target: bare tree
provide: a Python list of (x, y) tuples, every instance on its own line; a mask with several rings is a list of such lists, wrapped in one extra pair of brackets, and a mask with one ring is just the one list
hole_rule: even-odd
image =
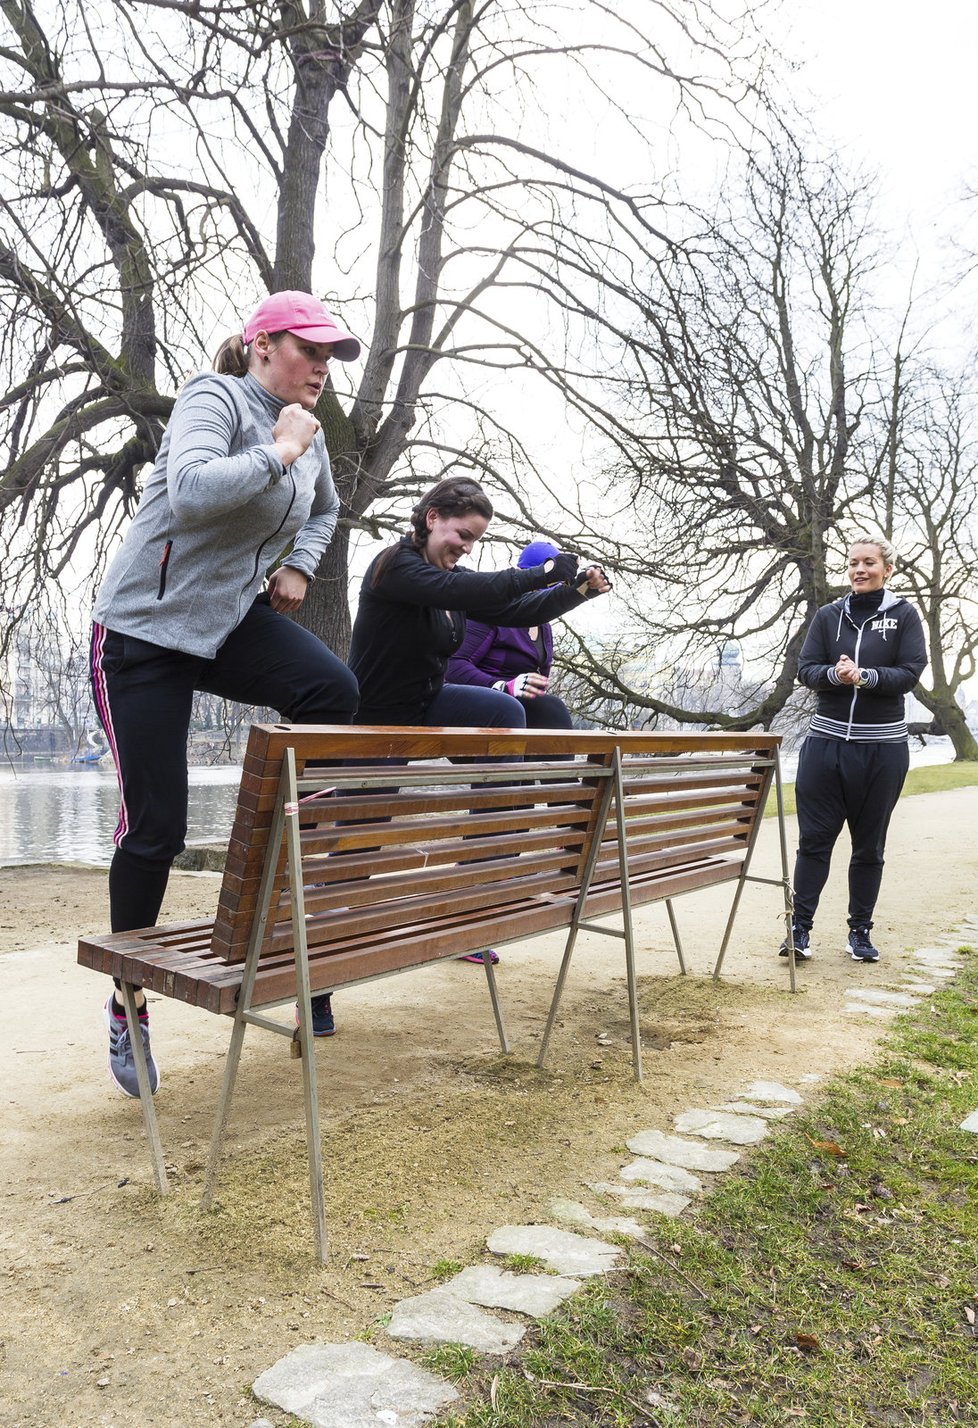
[[(682, 244), (650, 265), (641, 329), (631, 337), (634, 374), (618, 414), (636, 435), (627, 460), (614, 463), (609, 490), (623, 523), (632, 511), (629, 559), (645, 571), (632, 590), (629, 621), (617, 640), (598, 650), (579, 639), (572, 664), (599, 701), (610, 691), (634, 714), (739, 728), (772, 723), (794, 691), (798, 651), (815, 610), (839, 593), (846, 528), (872, 484), (884, 441), (869, 417), (879, 397), (879, 357), (865, 320), (879, 241), (871, 228), (869, 189), (831, 161), (807, 159), (797, 143), (788, 142), (761, 158), (749, 154), (721, 208), (687, 215)], [(662, 697), (665, 690), (719, 669), (721, 652), (731, 638), (741, 642), (751, 657), (752, 676), (737, 690), (727, 686), (712, 708)]]
[(957, 698), (978, 667), (978, 590), (974, 578), (978, 559), (978, 404), (971, 380), (955, 379), (922, 363), (908, 363), (902, 357), (893, 365), (898, 377), (891, 386), (886, 449), (872, 507), (887, 536), (894, 542), (900, 556), (899, 581), (921, 612), (928, 638), (930, 665), (916, 694), (954, 744), (956, 760), (978, 760), (978, 745)]
[(750, 95), (759, 43), (726, 0), (650, 0), (641, 15), (593, 1), (563, 9), (533, 0), (476, 5), (470, 0), (253, 0), (107, 0), (103, 6), (0, 0), (6, 33), (0, 55), (4, 239), (0, 243), (0, 361), (7, 377), (0, 432), (7, 456), (0, 484), (0, 511), (11, 553), (2, 577), (20, 589), (56, 577), (73, 561), (96, 569), (138, 497), (140, 469), (154, 456), (180, 380), (264, 290), (294, 286), (321, 292), (370, 343), (356, 390), (326, 387), (319, 409), (344, 507), (343, 521), (307, 602), (306, 622), (342, 653), (347, 645), (347, 536), (382, 497), (401, 496), (451, 462), (494, 473), (499, 455), (510, 489), (518, 485), (506, 448), (530, 454), (499, 411), (488, 378), (549, 382), (586, 416), (601, 412), (574, 360), (571, 326), (584, 320), (616, 333), (615, 297), (643, 252), (667, 244), (655, 184), (627, 185), (578, 162), (586, 112), (644, 154), (646, 96), (694, 123), (733, 123)]
[[(0, 667), (0, 722), (3, 726), (2, 746), (6, 757), (20, 752), (20, 736), (44, 731), (57, 736), (57, 752), (73, 756), (88, 749), (86, 735), (99, 729), (88, 680), (87, 642), (60, 591), (51, 587), (13, 626)], [(101, 739), (101, 752), (107, 747)]]

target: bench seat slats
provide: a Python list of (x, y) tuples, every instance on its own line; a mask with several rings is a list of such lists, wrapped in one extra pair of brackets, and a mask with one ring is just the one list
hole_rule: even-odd
[[(575, 899), (568, 895), (543, 897), (497, 907), (486, 907), (461, 929), (451, 914), (368, 935), (338, 939), (326, 947), (310, 944), (310, 978), (314, 991), (324, 991), (423, 963), (569, 926)], [(119, 933), (99, 946), (96, 970), (144, 985), (150, 991), (167, 995), (217, 1013), (233, 1015), (241, 971), (219, 960), (207, 950), (211, 923), (197, 924), (199, 953), (186, 958), (165, 942), (170, 928), (148, 929), (144, 938)], [(677, 868), (656, 868), (630, 880), (632, 901), (642, 904), (728, 880), (737, 865), (717, 856)], [(255, 1002), (273, 1001), (294, 995), (294, 964), (290, 947), (263, 957), (256, 984)], [(601, 875), (592, 885), (584, 914), (590, 918), (619, 910), (621, 893), (619, 879)], [(124, 945), (113, 948), (107, 945), (117, 938)]]
[[(621, 749), (631, 897), (637, 905), (739, 876), (771, 777), (778, 736), (451, 730), (260, 725), (251, 732), (215, 919), (85, 939), (78, 946), (82, 964), (226, 1015), (233, 1011), (262, 882), (267, 838), (278, 799), (284, 750), (294, 748), (301, 782), (299, 817), (312, 985), (319, 990), (569, 925), (590, 839), (597, 834), (601, 842), (585, 917), (621, 909), (615, 816), (595, 827), (614, 750)], [(289, 996), (295, 984), (291, 903), (284, 840), (275, 855), (274, 888), (254, 1001)], [(346, 823), (375, 815), (379, 805), (391, 821)], [(336, 796), (315, 797), (317, 789), (336, 787)], [(384, 765), (387, 758), (412, 760), (408, 764)], [(486, 761), (501, 758), (525, 762), (505, 765)]]

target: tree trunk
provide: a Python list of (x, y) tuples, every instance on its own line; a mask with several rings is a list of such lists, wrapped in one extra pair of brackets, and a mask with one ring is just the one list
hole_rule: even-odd
[(346, 660), (349, 648), (351, 629), (348, 588), (349, 529), (345, 526), (339, 526), (318, 567), (315, 580), (309, 588), (300, 610), (300, 623), (318, 637), (342, 660)]
[(915, 692), (916, 696), (940, 722), (952, 742), (955, 752), (955, 761), (978, 761), (978, 743), (968, 726), (963, 711), (949, 688), (938, 685), (932, 692), (919, 687)]

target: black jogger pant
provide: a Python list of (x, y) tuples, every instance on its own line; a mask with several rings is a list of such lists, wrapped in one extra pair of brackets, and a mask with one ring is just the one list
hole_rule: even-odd
[(188, 782), (186, 746), (195, 690), (242, 702), (277, 709), (284, 718), (297, 723), (350, 723), (357, 709), (358, 689), (354, 675), (320, 640), (285, 616), (272, 610), (266, 594), (261, 594), (212, 660), (172, 650), (95, 625), (92, 640), (92, 681), (96, 707), (115, 760), (121, 794), (119, 822), (114, 837), (116, 848), (109, 879), (112, 931), (155, 925), (173, 858), (182, 850), (186, 833)]
[(870, 927), (882, 877), (885, 841), (890, 817), (901, 792), (910, 761), (907, 742), (849, 742), (809, 735), (801, 749), (796, 779), (796, 800), (800, 837), (794, 875), (794, 920), (801, 928), (810, 929), (829, 872), (832, 850), (844, 825), (848, 825), (852, 847), (849, 869), (849, 927)]

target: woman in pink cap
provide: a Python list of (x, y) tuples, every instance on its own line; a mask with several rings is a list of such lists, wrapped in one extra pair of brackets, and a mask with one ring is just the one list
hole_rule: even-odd
[[(348, 723), (358, 705), (358, 685), (351, 671), (315, 637), (286, 617), (300, 606), (335, 528), (339, 506), (321, 427), (313, 412), (326, 381), (330, 359), (354, 361), (361, 344), (309, 293), (285, 290), (268, 296), (217, 353), (214, 372), (194, 376), (181, 390), (131, 524), (102, 584), (94, 605), (91, 668), (96, 707), (115, 759), (122, 799), (109, 880), (112, 931), (152, 926), (157, 920), (172, 861), (185, 845), (188, 782), (186, 747), (194, 692), (200, 690), (249, 704), (273, 706), (288, 720), (306, 723)], [(106, 1003), (110, 1075), (121, 1092), (138, 1096), (132, 1049), (123, 1008), (113, 994)], [(141, 1029), (154, 1093), (160, 1077), (151, 1053), (145, 1000), (139, 992)]]

